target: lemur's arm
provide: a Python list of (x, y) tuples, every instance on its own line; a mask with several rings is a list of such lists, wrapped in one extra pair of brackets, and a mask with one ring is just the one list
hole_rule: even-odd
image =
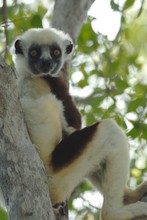
[(63, 76), (57, 77), (59, 78), (54, 78), (49, 76), (45, 76), (44, 78), (49, 85), (53, 94), (57, 97), (57, 99), (61, 101), (63, 105), (64, 115), (67, 123), (69, 127), (73, 127), (74, 128), (73, 131), (77, 129), (78, 131), (81, 127), (81, 115), (79, 111), (76, 107), (73, 101), (71, 96), (70, 95), (68, 90), (68, 86), (65, 81), (62, 77)]

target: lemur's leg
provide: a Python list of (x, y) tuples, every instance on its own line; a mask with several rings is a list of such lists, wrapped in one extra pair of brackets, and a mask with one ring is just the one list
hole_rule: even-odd
[[(125, 189), (123, 202), (125, 205), (128, 204), (134, 203), (140, 200), (144, 197), (147, 192), (147, 181), (146, 181), (141, 184), (135, 189), (131, 189), (127, 187)], [(100, 171), (102, 172), (98, 171), (96, 173), (96, 171), (89, 175), (88, 178), (99, 191), (102, 192), (100, 181), (101, 179), (103, 170)]]
[(102, 210), (102, 220), (130, 220), (134, 217), (137, 217), (143, 215), (147, 215), (147, 204), (143, 202), (137, 202), (133, 204), (124, 206), (123, 203), (124, 192), (128, 174), (129, 164), (129, 159), (128, 146), (126, 138), (123, 133), (113, 120), (105, 120), (101, 122), (94, 125), (75, 132), (66, 138), (61, 141), (56, 147), (52, 154), (52, 157), (50, 161), (51, 171), (53, 177), (50, 181), (50, 191), (51, 197), (53, 204), (66, 200), (76, 185), (85, 177), (91, 173), (95, 170), (99, 170), (102, 178), (99, 178), (99, 185), (104, 196), (104, 202)]
[[(143, 182), (145, 183), (140, 184), (137, 188), (133, 190), (126, 187), (124, 194), (123, 202), (125, 205), (133, 203), (139, 204), (135, 202), (137, 202), (143, 198), (147, 193), (147, 181)], [(96, 172), (97, 171), (93, 172), (93, 173), (89, 175), (89, 178), (95, 187), (102, 192), (102, 188), (100, 180), (102, 176), (102, 171), (100, 172)], [(123, 216), (122, 219), (124, 219)], [(99, 181), (99, 185), (98, 183)], [(133, 208), (134, 210), (134, 207)], [(117, 220), (117, 217), (116, 218)]]

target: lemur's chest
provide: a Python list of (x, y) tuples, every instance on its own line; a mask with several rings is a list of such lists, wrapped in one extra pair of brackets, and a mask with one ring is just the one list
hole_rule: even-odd
[(63, 108), (62, 103), (58, 100), (54, 94), (52, 94), (49, 85), (42, 79), (35, 78), (31, 79), (24, 79), (19, 82), (19, 88), (20, 98), (27, 126), (30, 136), (32, 143), (34, 143), (39, 149), (38, 148), (41, 158), (42, 156), (43, 161), (47, 163), (49, 158), (48, 158), (52, 151), (54, 147), (61, 140), (62, 136), (61, 114), (63, 113)]

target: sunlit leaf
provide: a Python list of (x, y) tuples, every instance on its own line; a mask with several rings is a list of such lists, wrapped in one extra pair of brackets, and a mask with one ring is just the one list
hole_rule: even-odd
[(78, 41), (78, 46), (79, 44), (78, 50), (83, 52), (84, 53), (89, 53), (96, 49), (98, 46), (97, 36), (93, 30), (91, 25), (91, 21), (94, 19), (90, 18), (88, 22), (85, 24), (83, 26), (81, 32), (83, 33), (79, 36)]
[(132, 168), (131, 171), (132, 176), (136, 177), (136, 178), (140, 177), (142, 173), (139, 169), (135, 168)]
[(143, 98), (136, 98), (135, 100), (131, 100), (128, 105), (128, 112), (131, 112), (136, 111), (137, 107), (142, 106), (144, 106), (144, 102)]

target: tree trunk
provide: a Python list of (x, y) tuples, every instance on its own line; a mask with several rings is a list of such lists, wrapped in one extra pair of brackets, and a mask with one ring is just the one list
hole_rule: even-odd
[(53, 215), (51, 203), (49, 199), (48, 192), (48, 182), (44, 167), (39, 157), (34, 145), (31, 144), (23, 119), (23, 115), (21, 109), (18, 97), (15, 75), (14, 71), (4, 63), (2, 59), (0, 59), (0, 185), (2, 189), (6, 204), (8, 210), (9, 220), (35, 220), (54, 220)]
[(52, 22), (53, 27), (62, 30), (67, 33), (69, 33), (73, 40), (76, 42), (80, 32), (82, 26), (87, 17), (87, 13), (90, 7), (95, 0), (56, 0), (54, 10)]

